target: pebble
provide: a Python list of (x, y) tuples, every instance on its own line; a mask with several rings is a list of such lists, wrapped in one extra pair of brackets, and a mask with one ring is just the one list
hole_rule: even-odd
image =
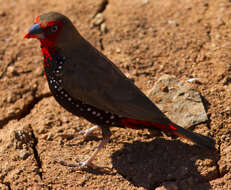
[(229, 85), (231, 82), (231, 77), (227, 76), (226, 76), (223, 82), (223, 85)]
[(229, 142), (230, 140), (230, 138), (225, 135), (222, 135), (221, 138), (223, 141)]
[(100, 31), (103, 33), (107, 33), (108, 30), (106, 24), (104, 23), (103, 22), (100, 26)]
[(30, 154), (27, 150), (23, 149), (21, 150), (20, 151), (19, 158), (25, 160), (30, 156)]
[(150, 0), (143, 0), (143, 4), (147, 4), (149, 1)]
[(104, 18), (102, 14), (100, 13), (99, 13), (94, 17), (93, 21), (93, 25), (96, 26), (98, 26), (102, 24), (104, 22)]
[(116, 53), (120, 54), (121, 51), (118, 47), (116, 50)]
[(168, 20), (168, 24), (176, 24), (176, 20)]
[[(149, 90), (148, 97), (155, 103), (156, 103), (159, 108), (174, 122), (186, 128), (188, 128), (199, 123), (207, 121), (208, 118), (205, 109), (199, 92), (195, 90), (191, 84), (185, 81), (177, 79), (174, 75), (163, 75), (157, 80), (153, 79), (153, 81), (156, 81), (152, 88)], [(195, 79), (191, 80), (195, 82)]]
[(17, 76), (18, 74), (18, 73), (15, 68), (15, 66), (8, 66), (7, 71), (7, 76)]
[(188, 82), (193, 83), (193, 82), (197, 83), (201, 83), (199, 78), (191, 78), (187, 80)]
[(3, 17), (7, 15), (5, 11), (0, 11), (0, 16)]

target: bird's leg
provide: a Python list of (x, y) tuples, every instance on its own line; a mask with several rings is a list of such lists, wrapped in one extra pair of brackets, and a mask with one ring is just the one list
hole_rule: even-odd
[(81, 139), (79, 138), (84, 138), (84, 139), (91, 135), (93, 132), (95, 130), (101, 128), (98, 126), (94, 126), (85, 130), (82, 130), (77, 133), (73, 133), (73, 134), (71, 133), (67, 134), (69, 133), (61, 133), (56, 135), (55, 138), (57, 137), (68, 138), (75, 138), (72, 140)]
[(110, 139), (111, 133), (109, 129), (110, 128), (102, 127), (101, 126), (102, 132), (102, 134), (103, 138), (99, 145), (98, 146), (94, 151), (90, 157), (84, 161), (79, 161), (78, 159), (74, 159), (77, 161), (77, 165), (76, 163), (67, 162), (63, 160), (58, 160), (59, 163), (65, 166), (71, 167), (75, 169), (81, 169), (85, 167), (86, 166), (95, 166), (92, 163), (93, 160), (97, 154), (102, 148)]

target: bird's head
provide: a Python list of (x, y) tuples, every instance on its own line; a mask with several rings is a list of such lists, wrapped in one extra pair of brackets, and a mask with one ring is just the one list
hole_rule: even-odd
[(56, 49), (64, 48), (66, 43), (67, 44), (73, 42), (77, 35), (78, 37), (78, 32), (75, 28), (71, 21), (65, 16), (59, 13), (55, 12), (50, 12), (41, 15), (37, 17), (34, 23), (29, 30), (29, 32), (23, 37), (26, 38), (35, 38), (39, 40), (40, 40), (42, 48), (44, 48), (48, 50), (48, 51)]

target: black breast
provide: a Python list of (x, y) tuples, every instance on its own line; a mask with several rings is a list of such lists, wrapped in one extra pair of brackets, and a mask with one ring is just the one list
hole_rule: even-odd
[(92, 123), (99, 125), (105, 125), (122, 126), (121, 121), (120, 123), (121, 118), (117, 115), (103, 110), (97, 109), (96, 107), (89, 105), (86, 103), (81, 101), (75, 97), (72, 97), (62, 86), (62, 82), (64, 77), (69, 77), (67, 76), (63, 76), (62, 68), (65, 67), (65, 64), (68, 64), (68, 58), (67, 58), (63, 56), (58, 56), (54, 55), (53, 57), (52, 55), (52, 60), (46, 59), (45, 58), (44, 65), (45, 71), (50, 89), (57, 102), (61, 105), (67, 110), (73, 114), (80, 117), (83, 117)]

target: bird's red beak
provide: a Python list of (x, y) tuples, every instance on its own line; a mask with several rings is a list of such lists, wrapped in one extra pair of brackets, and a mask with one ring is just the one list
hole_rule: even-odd
[(26, 38), (31, 38), (31, 34), (30, 36), (29, 32), (23, 37)]
[(28, 33), (23, 37), (25, 38), (42, 38), (43, 36), (43, 30), (40, 25), (39, 23), (32, 25), (32, 27), (30, 28)]

